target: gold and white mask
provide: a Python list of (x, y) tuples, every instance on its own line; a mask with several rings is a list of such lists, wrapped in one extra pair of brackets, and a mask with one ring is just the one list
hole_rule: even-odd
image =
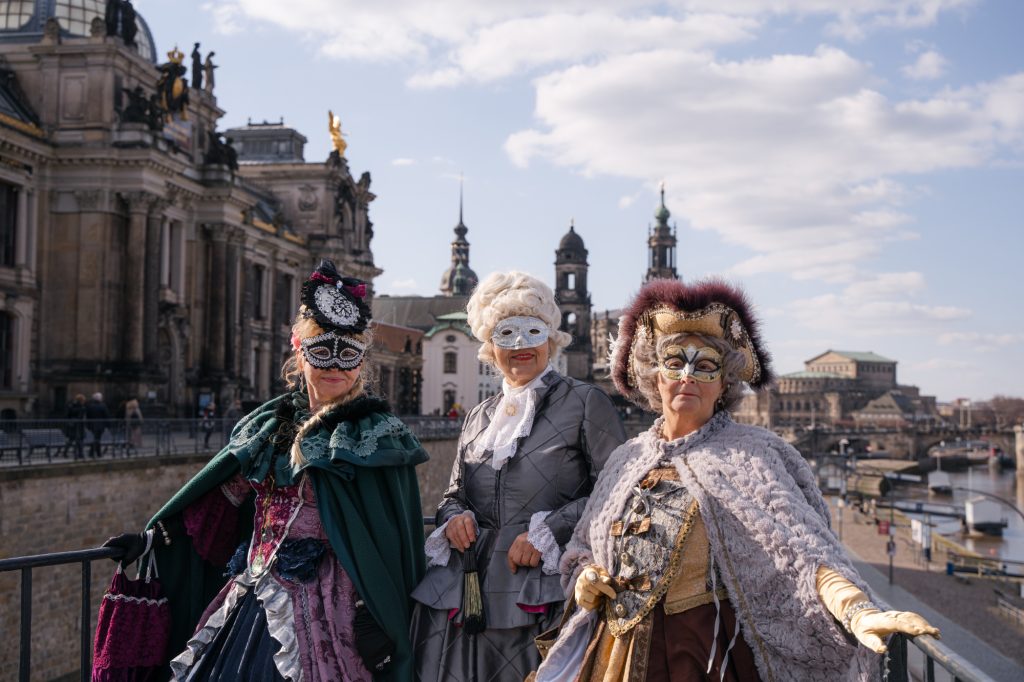
[(666, 348), (663, 357), (659, 359), (659, 371), (667, 379), (671, 381), (680, 381), (691, 375), (697, 382), (708, 383), (716, 381), (723, 375), (723, 355), (710, 346), (696, 347), (693, 343), (684, 347), (674, 345)]

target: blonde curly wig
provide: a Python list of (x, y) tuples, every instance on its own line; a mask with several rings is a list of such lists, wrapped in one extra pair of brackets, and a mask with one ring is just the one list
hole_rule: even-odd
[(472, 295), (467, 306), (468, 323), (474, 336), (482, 343), (478, 354), (479, 360), (495, 365), (494, 349), (491, 337), (494, 328), (501, 320), (515, 316), (529, 316), (538, 318), (545, 322), (551, 330), (548, 339), (549, 356), (554, 359), (559, 351), (572, 341), (571, 335), (560, 330), (561, 314), (552, 291), (546, 284), (529, 274), (517, 271), (511, 271), (506, 273), (498, 272), (492, 273), (479, 283)]
[[(316, 413), (304, 422), (296, 434), (290, 452), (290, 461), (293, 469), (297, 470), (306, 462), (299, 445), (307, 434), (319, 426), (323, 417), (334, 408), (358, 398), (367, 392), (367, 386), (371, 379), (368, 360), (372, 337), (372, 332), (368, 329), (361, 333), (348, 335), (365, 344), (368, 349), (360, 366), (360, 375), (347, 393), (334, 401), (320, 406)], [(300, 311), (292, 327), (292, 346), (294, 351), (284, 363), (281, 373), (290, 390), (298, 390), (302, 385), (303, 370), (300, 359), (301, 353), (298, 345), (301, 340), (322, 334), (326, 331), (311, 318), (304, 317)]]

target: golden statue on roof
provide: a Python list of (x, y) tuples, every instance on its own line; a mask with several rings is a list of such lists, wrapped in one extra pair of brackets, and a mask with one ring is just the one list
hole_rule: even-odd
[(344, 157), (348, 145), (344, 139), (344, 134), (341, 129), (341, 123), (340, 118), (333, 114), (333, 111), (329, 110), (329, 131), (333, 145), (340, 157)]

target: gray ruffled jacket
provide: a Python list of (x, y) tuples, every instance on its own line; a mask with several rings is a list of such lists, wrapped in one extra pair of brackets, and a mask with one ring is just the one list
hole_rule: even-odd
[[(530, 435), (521, 440), (515, 453), (498, 471), (491, 466), (491, 452), (476, 453), (475, 444), (487, 428), (501, 399), (500, 393), (476, 406), (466, 418), (449, 484), (435, 517), (438, 525), (467, 510), (474, 512), (480, 533), (474, 545), (483, 579), (482, 588), (488, 629), (530, 626), (537, 618), (516, 605), (537, 606), (565, 601), (558, 573), (546, 574), (541, 567), (521, 568), (513, 575), (506, 564), (507, 551), (517, 536), (528, 530), (534, 513), (550, 512), (543, 521), (561, 550), (570, 539), (598, 475), (610, 453), (626, 439), (617, 410), (603, 390), (550, 371), (537, 391), (537, 410)], [(463, 579), (461, 554), (453, 551), (446, 566), (432, 566), (413, 594), (413, 598), (431, 608), (449, 610), (461, 606)]]

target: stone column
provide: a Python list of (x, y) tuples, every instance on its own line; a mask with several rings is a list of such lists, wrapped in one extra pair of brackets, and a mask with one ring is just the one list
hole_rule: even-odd
[(27, 265), (29, 232), (28, 227), (28, 190), (24, 187), (18, 187), (16, 191), (17, 198), (15, 244), (15, 266), (23, 267)]
[(166, 220), (161, 224), (160, 241), (160, 251), (161, 255), (160, 264), (160, 285), (161, 289), (170, 288), (171, 278), (171, 263), (173, 262), (171, 256), (171, 236), (172, 224)]
[(152, 202), (146, 225), (146, 247), (144, 261), (143, 294), (144, 309), (143, 314), (143, 358), (148, 368), (153, 369), (157, 366), (158, 360), (159, 295), (160, 289), (160, 269), (162, 254), (161, 230), (165, 221), (163, 213), (168, 204), (164, 199)]
[(244, 241), (244, 232), (237, 228), (232, 230), (227, 244), (226, 265), (226, 302), (227, 322), (225, 334), (225, 368), (229, 375), (237, 378), (240, 374), (239, 360), (240, 354), (239, 344), (240, 338), (240, 307), (242, 294), (240, 286), (240, 280)]
[(144, 359), (144, 345), (146, 306), (146, 273), (147, 263), (146, 244), (150, 211), (157, 199), (154, 195), (144, 192), (132, 192), (124, 195), (129, 205), (129, 217), (125, 259), (123, 336), (124, 342), (122, 357), (129, 362), (142, 363)]
[(210, 237), (210, 269), (207, 279), (209, 290), (206, 297), (208, 302), (206, 340), (204, 353), (207, 367), (211, 373), (223, 375), (225, 368), (226, 331), (227, 313), (227, 286), (226, 282), (227, 268), (227, 227), (223, 225), (207, 226)]

